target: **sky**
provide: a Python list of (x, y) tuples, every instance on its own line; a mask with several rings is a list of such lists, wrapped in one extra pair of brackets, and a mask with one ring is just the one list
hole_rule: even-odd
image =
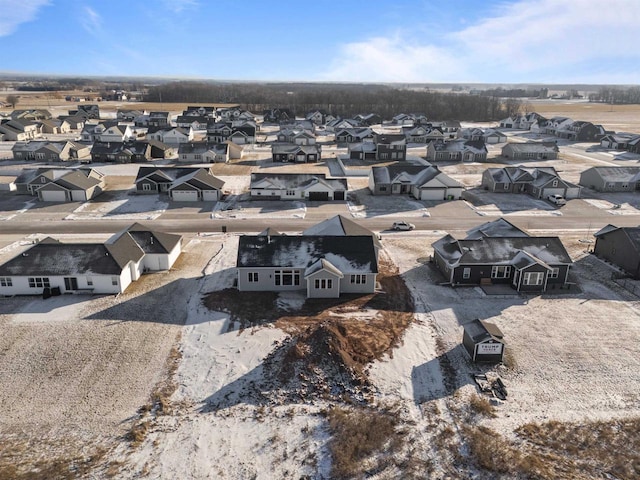
[(390, 0), (108, 0), (0, 0), (0, 72), (82, 76), (132, 76), (232, 80), (432, 83), (571, 84), (640, 84), (640, 49), (636, 48), (640, 17), (640, 0)]

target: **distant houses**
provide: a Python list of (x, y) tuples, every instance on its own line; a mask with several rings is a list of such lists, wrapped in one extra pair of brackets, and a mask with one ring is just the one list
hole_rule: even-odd
[(553, 194), (558, 194), (568, 199), (579, 198), (581, 187), (566, 181), (562, 179), (553, 167), (506, 167), (502, 168), (490, 168), (485, 170), (482, 176), (482, 187), (491, 192), (498, 193), (525, 193), (535, 198), (545, 198)]

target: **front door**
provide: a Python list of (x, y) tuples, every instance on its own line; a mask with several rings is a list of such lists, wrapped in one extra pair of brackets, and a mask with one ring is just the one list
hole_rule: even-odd
[(77, 278), (75, 277), (65, 277), (64, 280), (65, 286), (65, 290), (68, 291), (78, 290), (78, 285)]

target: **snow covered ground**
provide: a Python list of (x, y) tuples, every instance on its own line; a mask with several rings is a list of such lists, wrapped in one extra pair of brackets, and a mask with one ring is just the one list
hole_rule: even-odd
[(90, 220), (100, 218), (106, 218), (124, 220), (152, 220), (160, 216), (167, 209), (168, 203), (160, 199), (158, 195), (129, 195), (129, 192), (123, 191), (113, 198), (106, 202), (101, 201), (99, 196), (94, 201), (83, 203), (70, 214), (65, 217), (65, 220)]

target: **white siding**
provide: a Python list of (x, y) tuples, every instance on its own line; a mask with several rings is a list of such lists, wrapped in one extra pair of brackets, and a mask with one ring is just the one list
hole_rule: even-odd
[(198, 201), (198, 191), (182, 191), (172, 190), (171, 194), (174, 201), (194, 202)]
[(218, 198), (219, 194), (219, 191), (215, 190), (206, 190), (202, 192), (203, 194), (203, 200), (206, 201), (216, 201), (220, 198)]

